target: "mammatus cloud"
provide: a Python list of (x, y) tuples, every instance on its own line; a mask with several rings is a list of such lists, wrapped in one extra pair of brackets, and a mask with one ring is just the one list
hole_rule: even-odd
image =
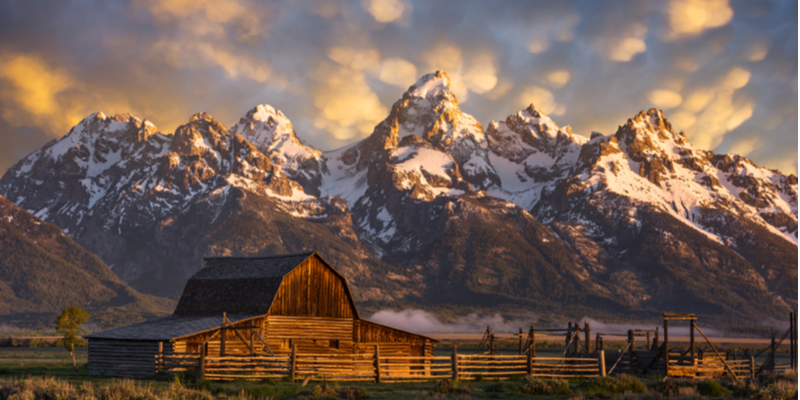
[(379, 79), (384, 82), (393, 85), (403, 87), (407, 87), (413, 84), (418, 78), (418, 74), (415, 65), (408, 61), (401, 58), (391, 58), (382, 61)]
[(367, 82), (364, 73), (347, 67), (339, 66), (327, 66), (323, 65), (317, 69), (315, 77), (320, 85), (314, 87), (313, 103), (318, 112), (313, 121), (314, 127), (327, 131), (337, 139), (345, 140), (364, 136), (372, 132), (373, 128), (388, 115), (388, 110), (380, 101)]
[(703, 32), (704, 30), (723, 26), (730, 22), (734, 14), (728, 0), (670, 0), (667, 4), (666, 9), (666, 13), (668, 24), (668, 29), (664, 36), (666, 40), (673, 40), (697, 35)]
[(401, 0), (362, 0), (362, 6), (378, 23), (387, 23), (399, 21), (405, 15), (410, 14), (412, 8), (411, 4)]
[(650, 92), (648, 96), (648, 100), (658, 108), (668, 109), (673, 108), (679, 106), (682, 102), (682, 96), (678, 93), (674, 91), (663, 89), (658, 89)]
[(631, 60), (636, 54), (646, 52), (647, 46), (644, 39), (648, 31), (646, 26), (637, 22), (632, 22), (624, 31), (624, 35), (613, 42), (608, 46), (607, 52), (607, 56), (612, 60), (620, 62), (626, 62)]
[(733, 67), (718, 83), (716, 87), (696, 90), (690, 94), (675, 122), (676, 129), (685, 130), (694, 146), (705, 149), (713, 149), (722, 142), (726, 133), (735, 129), (752, 116), (755, 108), (755, 101), (745, 96), (736, 96), (737, 90), (746, 86), (750, 79), (751, 72), (739, 67)]
[(549, 90), (536, 86), (530, 86), (525, 88), (524, 88), (518, 96), (519, 100), (518, 104), (523, 107), (527, 107), (527, 105), (532, 104), (536, 106), (540, 110), (549, 115), (562, 116), (566, 111), (566, 107), (556, 101), (553, 95)]
[(565, 86), (569, 82), (571, 78), (571, 73), (567, 70), (558, 70), (551, 72), (547, 75), (547, 79), (551, 86), (557, 88), (561, 88)]

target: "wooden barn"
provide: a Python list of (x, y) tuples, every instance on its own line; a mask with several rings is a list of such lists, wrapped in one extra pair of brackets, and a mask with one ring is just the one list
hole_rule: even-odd
[(316, 252), (265, 257), (205, 257), (205, 266), (188, 281), (173, 315), (163, 318), (88, 335), (89, 347), (88, 366), (89, 374), (140, 377), (155, 373), (155, 358), (161, 348), (162, 354), (181, 353), (199, 353), (205, 342), (208, 355), (248, 354), (287, 355), (295, 344), (298, 353), (325, 354), (336, 353), (345, 354), (370, 352), (378, 344), (381, 354), (403, 356), (429, 356), (433, 354), (434, 339), (385, 326), (361, 319), (346, 280)]

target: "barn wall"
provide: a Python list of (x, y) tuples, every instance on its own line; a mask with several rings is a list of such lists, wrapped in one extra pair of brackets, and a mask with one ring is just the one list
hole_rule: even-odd
[(422, 343), (429, 342), (428, 338), (370, 322), (365, 320), (356, 320), (354, 324), (355, 341), (360, 343), (365, 342), (379, 342), (402, 343)]
[[(155, 357), (158, 353), (158, 341), (115, 340), (111, 339), (97, 339), (89, 338), (88, 355), (88, 375), (104, 375), (128, 377), (144, 377), (155, 373)], [(165, 354), (169, 354), (172, 350), (171, 343), (163, 341), (163, 349)]]
[(269, 316), (303, 316), (329, 318), (354, 318), (357, 313), (352, 303), (344, 280), (335, 273), (316, 257), (311, 257), (284, 277), (283, 282), (277, 293), (269, 312)]

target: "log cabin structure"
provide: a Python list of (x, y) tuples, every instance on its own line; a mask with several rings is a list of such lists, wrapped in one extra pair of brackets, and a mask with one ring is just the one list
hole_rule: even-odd
[(298, 353), (317, 354), (350, 354), (372, 352), (378, 345), (382, 355), (412, 356), (431, 356), (436, 340), (364, 320), (360, 317), (346, 280), (316, 252), (264, 257), (204, 257), (205, 266), (188, 281), (173, 315), (158, 319), (88, 335), (89, 346), (88, 371), (90, 375), (109, 375), (139, 377), (155, 374), (155, 358), (161, 349), (164, 354), (179, 353), (200, 353), (205, 343), (208, 355), (248, 354), (287, 355), (295, 345)]

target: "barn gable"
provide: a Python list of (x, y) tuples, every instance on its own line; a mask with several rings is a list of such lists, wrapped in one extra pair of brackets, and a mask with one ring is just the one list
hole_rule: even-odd
[(315, 252), (287, 255), (263, 257), (206, 257), (206, 266), (188, 281), (174, 313), (180, 316), (219, 315), (223, 313), (257, 315), (324, 317), (345, 318), (358, 318), (358, 313), (346, 280)]

